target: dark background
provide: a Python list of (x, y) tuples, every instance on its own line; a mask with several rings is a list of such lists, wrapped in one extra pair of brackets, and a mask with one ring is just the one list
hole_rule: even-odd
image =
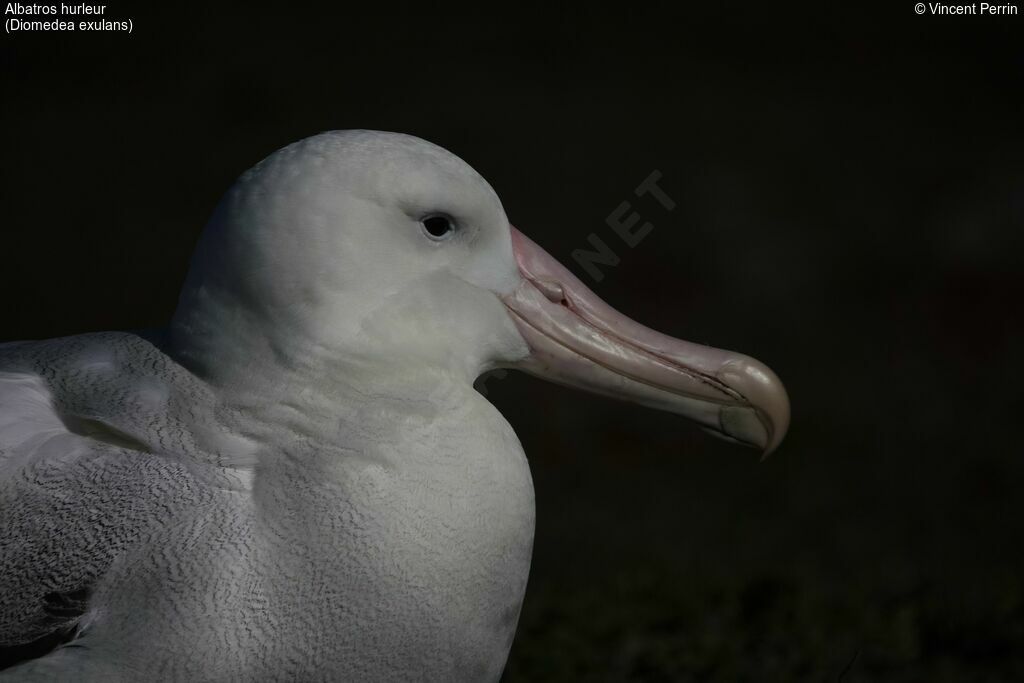
[[(177, 2), (146, 11), (115, 3), (107, 17), (134, 19), (133, 35), (3, 35), (1, 340), (162, 325), (170, 316), (196, 236), (219, 196), (242, 171), (283, 144), (326, 129), (361, 127), (410, 132), (443, 145), (473, 164), (497, 189), (513, 222), (582, 276), (607, 301), (638, 320), (675, 336), (743, 351), (768, 362), (785, 381), (793, 404), (793, 429), (777, 453), (761, 464), (753, 453), (711, 439), (676, 417), (595, 398), (517, 375), (487, 381), (488, 395), (512, 421), (530, 458), (537, 490), (538, 524), (533, 573), (506, 681), (978, 681), (1024, 680), (1024, 514), (1020, 414), (1024, 197), (1021, 17), (920, 17), (903, 1), (869, 9), (850, 4), (810, 11), (645, 5), (634, 8), (410, 10), (387, 3), (324, 12), (283, 2), (272, 12), (228, 13)], [(622, 258), (596, 284), (569, 258), (594, 232)], [(624, 199), (656, 227), (642, 243), (629, 250), (604, 223)], [(672, 213), (632, 191), (655, 168), (677, 206)]]

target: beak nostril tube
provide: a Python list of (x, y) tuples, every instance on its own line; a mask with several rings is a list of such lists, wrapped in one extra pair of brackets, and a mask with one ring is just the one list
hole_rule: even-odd
[(546, 298), (551, 302), (566, 305), (567, 301), (562, 285), (553, 281), (540, 279), (533, 281), (534, 286), (543, 293)]

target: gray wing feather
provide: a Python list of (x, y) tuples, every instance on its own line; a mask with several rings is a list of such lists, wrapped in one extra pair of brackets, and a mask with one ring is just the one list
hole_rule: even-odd
[(210, 392), (193, 376), (141, 337), (126, 333), (101, 333), (53, 340), (0, 345), (0, 648), (18, 646), (75, 626), (87, 608), (91, 589), (116, 559), (172, 522), (178, 508), (202, 506), (208, 492), (229, 486), (215, 466), (209, 475), (206, 467), (218, 457), (195, 436), (216, 435)]

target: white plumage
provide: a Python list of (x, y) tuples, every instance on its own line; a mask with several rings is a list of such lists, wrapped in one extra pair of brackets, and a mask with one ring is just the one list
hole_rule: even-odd
[[(565, 354), (571, 367), (556, 377), (688, 414), (734, 438), (771, 449), (785, 430), (776, 378), (745, 356), (716, 356), (704, 367), (692, 345), (671, 349), (636, 325), (633, 342), (609, 334), (605, 313), (573, 306), (593, 295), (568, 275), (534, 272), (546, 255), (511, 229), (494, 190), (460, 159), (427, 142), (399, 134), (351, 131), (323, 134), (282, 149), (245, 174), (224, 198), (204, 232), (171, 326), (151, 336), (114, 332), (0, 345), (0, 649), (69, 630), (75, 637), (63, 647), (0, 672), (0, 680), (138, 681), (360, 680), (497, 681), (513, 638), (528, 573), (534, 521), (533, 490), (526, 459), (510, 426), (471, 385), (488, 368), (519, 365), (543, 375)], [(566, 287), (562, 302), (530, 293), (555, 290), (540, 282), (557, 276)], [(425, 229), (427, 219), (438, 217), (452, 230)], [(603, 334), (600, 360), (586, 349)], [(560, 340), (542, 349), (531, 335)]]

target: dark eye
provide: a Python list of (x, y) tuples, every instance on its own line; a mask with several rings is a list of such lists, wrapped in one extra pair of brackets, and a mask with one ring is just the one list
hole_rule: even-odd
[(455, 232), (455, 227), (451, 218), (445, 215), (439, 214), (434, 214), (426, 217), (421, 220), (424, 232), (433, 240), (443, 240), (448, 238)]

